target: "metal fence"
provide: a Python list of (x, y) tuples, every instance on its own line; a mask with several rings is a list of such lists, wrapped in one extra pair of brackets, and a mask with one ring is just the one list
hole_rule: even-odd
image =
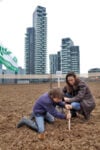
[[(49, 83), (50, 85), (50, 87), (52, 87), (52, 83), (56, 83), (55, 82), (58, 84), (58, 88), (62, 82), (66, 82), (65, 81), (66, 74), (54, 74), (38, 75), (28, 75), (12, 74), (3, 74), (1, 75), (0, 76), (0, 83), (3, 84), (25, 84), (40, 83)], [(83, 80), (88, 81), (96, 81), (100, 80), (100, 73), (91, 73), (87, 74), (77, 74), (77, 76)]]

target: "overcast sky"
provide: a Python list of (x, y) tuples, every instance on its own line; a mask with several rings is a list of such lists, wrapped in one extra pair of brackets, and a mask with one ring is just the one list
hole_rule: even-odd
[(73, 40), (75, 45), (79, 45), (80, 47), (81, 63), (81, 73), (87, 73), (88, 69), (95, 67), (100, 67), (100, 55), (99, 57), (100, 51), (100, 0), (0, 0), (0, 43), (1, 43), (6, 47), (13, 52), (18, 59), (18, 65), (24, 67), (24, 39), (27, 26), (28, 27), (32, 26), (32, 15), (37, 5), (39, 5), (43, 6), (47, 8), (48, 26), (48, 54), (51, 53), (55, 53), (60, 50), (61, 50), (61, 39), (64, 38), (69, 37)]

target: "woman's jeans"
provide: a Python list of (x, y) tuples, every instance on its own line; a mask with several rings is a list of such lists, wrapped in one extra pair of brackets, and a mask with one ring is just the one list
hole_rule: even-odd
[[(79, 102), (72, 102), (71, 104), (73, 109), (77, 111), (81, 109), (80, 104)], [(69, 94), (67, 92), (65, 96), (69, 98), (71, 98), (74, 97)]]
[[(54, 118), (51, 114), (47, 112), (46, 115), (42, 116), (40, 114), (34, 115), (33, 112), (30, 119), (24, 118), (22, 118), (22, 119), (17, 126), (20, 125), (18, 126), (22, 125), (25, 125), (32, 129), (36, 130), (37, 132), (41, 133), (45, 131), (44, 122), (45, 120), (50, 123), (53, 123), (54, 122)], [(30, 120), (33, 118), (35, 118), (35, 121)]]
[(77, 111), (81, 109), (80, 104), (79, 102), (72, 102), (71, 105), (73, 109)]

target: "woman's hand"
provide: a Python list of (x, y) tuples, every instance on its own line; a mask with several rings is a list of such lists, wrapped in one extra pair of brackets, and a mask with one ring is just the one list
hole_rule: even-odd
[(66, 102), (70, 102), (70, 98), (64, 97), (64, 101)]

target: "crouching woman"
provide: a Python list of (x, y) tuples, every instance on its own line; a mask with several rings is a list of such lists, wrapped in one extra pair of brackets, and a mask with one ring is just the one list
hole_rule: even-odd
[[(44, 133), (45, 129), (44, 125), (44, 121), (46, 121), (50, 123), (53, 123), (54, 121), (54, 117), (61, 119), (68, 119), (72, 116), (69, 114), (66, 115), (60, 112), (59, 112), (55, 109), (56, 105), (58, 105), (63, 108), (66, 108), (66, 103), (62, 101), (64, 94), (63, 96), (63, 91), (59, 88), (55, 88), (51, 89), (48, 93), (46, 93), (39, 97), (40, 98), (36, 101), (34, 107), (33, 105), (33, 110), (32, 115), (30, 119), (25, 118), (25, 117), (21, 119), (22, 120), (18, 123), (17, 128), (21, 127), (21, 126), (25, 125), (30, 128), (37, 131), (39, 133), (38, 138), (40, 139), (44, 139), (45, 135)], [(33, 121), (32, 119), (34, 118), (35, 120)]]
[(71, 72), (67, 74), (66, 77), (66, 85), (63, 90), (65, 96), (64, 99), (68, 104), (68, 108), (71, 109), (72, 117), (75, 116), (76, 116), (76, 112), (78, 111), (79, 112), (83, 115), (86, 120), (88, 120), (90, 118), (90, 114), (95, 107), (95, 103), (94, 98), (87, 84), (78, 78), (74, 72)]

